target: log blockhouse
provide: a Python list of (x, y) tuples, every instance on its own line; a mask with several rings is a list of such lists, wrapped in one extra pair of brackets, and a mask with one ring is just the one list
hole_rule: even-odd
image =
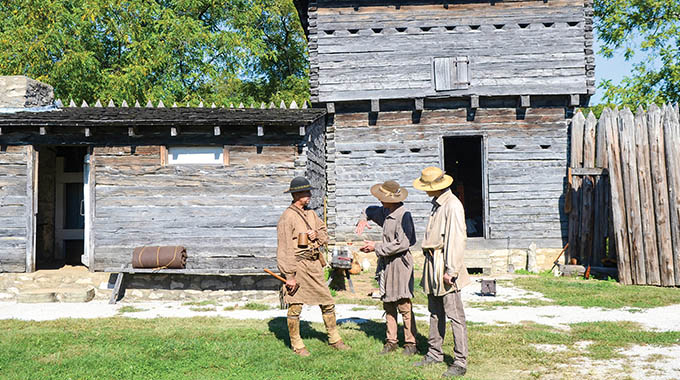
[[(563, 210), (569, 149), (569, 123), (574, 107), (586, 105), (594, 92), (593, 11), (592, 0), (504, 0), (495, 1), (473, 0), (448, 1), (434, 0), (396, 1), (377, 0), (353, 1), (295, 1), (308, 39), (313, 105), (329, 110), (327, 129), (329, 227), (338, 243), (363, 239), (353, 234), (353, 227), (362, 209), (375, 201), (368, 190), (372, 184), (392, 178), (409, 187), (422, 168), (430, 165), (443, 167), (455, 180), (452, 189), (465, 204), (468, 232), (468, 267), (497, 272), (523, 266), (521, 257), (526, 258), (528, 247), (534, 242), (544, 266), (549, 267), (567, 240), (568, 217)], [(431, 205), (427, 196), (420, 191), (410, 191), (407, 206), (412, 212), (421, 237)]]

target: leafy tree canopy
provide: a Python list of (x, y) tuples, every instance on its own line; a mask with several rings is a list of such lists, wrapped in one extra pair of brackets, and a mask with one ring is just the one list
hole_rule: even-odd
[(133, 102), (159, 101), (196, 104), (200, 102), (216, 104), (293, 101), (301, 103), (309, 97), (306, 43), (292, 0), (4, 0), (0, 5), (0, 75), (25, 75), (52, 85), (58, 98), (92, 102), (98, 99)]
[[(636, 107), (640, 104), (671, 102), (680, 102), (680, 0), (595, 0), (595, 26), (602, 45), (599, 53), (607, 57), (612, 57), (615, 51), (623, 50), (626, 60), (632, 60), (637, 49), (646, 54), (646, 58), (634, 65), (633, 72), (617, 85), (608, 80), (601, 82), (598, 87), (606, 91), (604, 98), (605, 102)], [(635, 46), (635, 41), (641, 41), (639, 46)]]

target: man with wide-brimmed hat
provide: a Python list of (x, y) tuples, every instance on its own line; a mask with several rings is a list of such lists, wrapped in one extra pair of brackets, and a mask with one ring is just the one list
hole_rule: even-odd
[(324, 323), (327, 329), (329, 345), (339, 350), (346, 350), (350, 347), (344, 344), (337, 330), (334, 302), (324, 280), (324, 274), (322, 262), (323, 258), (320, 249), (328, 240), (327, 227), (314, 211), (306, 209), (311, 199), (312, 186), (305, 177), (297, 177), (292, 180), (289, 188), (285, 193), (291, 193), (293, 198), (292, 204), (284, 211), (277, 225), (278, 246), (277, 251), (277, 263), (280, 271), (286, 279), (285, 288), (292, 289), (299, 284), (299, 289), (292, 295), (286, 293), (285, 302), (289, 304), (287, 321), (291, 346), (294, 352), (301, 356), (310, 356), (300, 336), (300, 316), (303, 304), (320, 306)]
[(448, 187), (453, 183), (453, 178), (437, 167), (429, 167), (422, 170), (420, 177), (412, 183), (415, 188), (426, 192), (432, 199), (432, 208), (423, 240), (421, 244), (425, 258), (422, 282), (423, 289), (428, 295), (428, 307), (430, 314), (429, 347), (426, 356), (415, 366), (422, 366), (442, 362), (444, 358), (442, 346), (446, 331), (446, 318), (451, 321), (454, 338), (454, 362), (444, 374), (444, 377), (461, 376), (466, 373), (468, 352), (466, 322), (460, 290), (471, 282), (463, 260), (467, 234), (463, 205)]
[(413, 258), (408, 248), (416, 243), (415, 231), (411, 214), (406, 209), (402, 202), (408, 197), (408, 192), (395, 181), (388, 181), (372, 186), (371, 193), (381, 202), (383, 206), (371, 206), (366, 209), (357, 225), (356, 233), (361, 234), (371, 220), (383, 228), (382, 241), (377, 243), (368, 240), (361, 250), (365, 252), (375, 252), (378, 258), (378, 262), (376, 274), (380, 289), (380, 295), (385, 311), (387, 329), (386, 334), (386, 342), (381, 353), (385, 354), (394, 351), (398, 348), (397, 332), (397, 312), (401, 313), (404, 324), (404, 354), (411, 355), (416, 354), (416, 325), (412, 310), (412, 302), (414, 287)]

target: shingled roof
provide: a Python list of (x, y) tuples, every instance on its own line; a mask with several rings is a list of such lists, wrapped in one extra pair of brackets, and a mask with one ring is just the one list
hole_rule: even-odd
[(269, 109), (247, 108), (209, 108), (187, 107), (168, 108), (126, 107), (66, 107), (40, 112), (32, 112), (28, 111), (7, 113), (0, 113), (0, 127), (92, 127), (96, 128), (115, 127), (158, 127), (177, 126), (194, 127), (207, 126), (227, 127), (250, 126), (279, 127), (304, 127), (310, 125), (325, 115), (325, 109), (283, 109), (277, 108)]

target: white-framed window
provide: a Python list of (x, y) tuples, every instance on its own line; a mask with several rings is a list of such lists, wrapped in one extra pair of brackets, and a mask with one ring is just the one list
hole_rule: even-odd
[(193, 164), (202, 165), (225, 165), (224, 146), (169, 146), (167, 149), (167, 165), (189, 165)]

